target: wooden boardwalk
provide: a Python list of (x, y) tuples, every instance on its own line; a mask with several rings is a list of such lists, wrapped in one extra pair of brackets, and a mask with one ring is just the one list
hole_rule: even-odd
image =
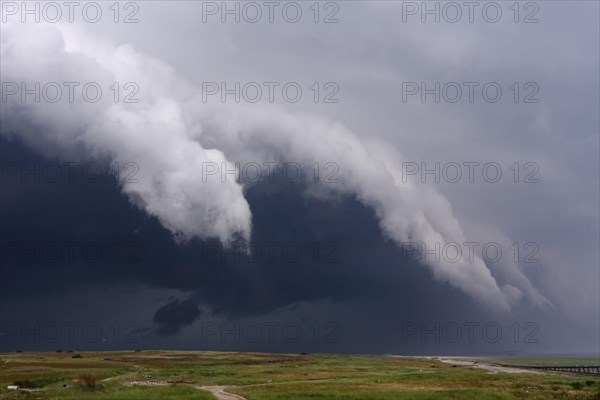
[(545, 370), (550, 371), (565, 372), (581, 374), (590, 375), (600, 375), (600, 365), (588, 366), (538, 366), (516, 365), (504, 365), (510, 367), (514, 367), (532, 369)]

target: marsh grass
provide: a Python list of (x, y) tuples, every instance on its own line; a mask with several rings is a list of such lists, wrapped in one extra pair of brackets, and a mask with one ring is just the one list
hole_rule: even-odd
[[(9, 400), (18, 399), (68, 399), (89, 400), (112, 399), (124, 400), (141, 399), (147, 400), (162, 399), (213, 399), (212, 395), (193, 386), (216, 385), (231, 386), (230, 392), (239, 394), (250, 400), (342, 400), (462, 399), (493, 400), (534, 399), (600, 400), (600, 378), (554, 373), (540, 375), (495, 373), (468, 367), (456, 367), (433, 360), (406, 357), (310, 354), (280, 354), (164, 351), (125, 352), (82, 352), (83, 358), (75, 360), (67, 353), (17, 353), (0, 355), (0, 398)], [(97, 378), (94, 391), (73, 384), (81, 374), (90, 374)], [(32, 391), (8, 391), (5, 386), (25, 381)], [(141, 383), (155, 383), (145, 386), (137, 386)]]

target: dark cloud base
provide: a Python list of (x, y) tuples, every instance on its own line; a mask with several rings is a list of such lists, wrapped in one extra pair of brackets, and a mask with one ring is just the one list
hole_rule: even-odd
[[(493, 316), (456, 289), (434, 280), (427, 269), (406, 258), (399, 248), (382, 237), (374, 214), (354, 198), (346, 197), (325, 201), (307, 197), (301, 185), (269, 181), (248, 188), (246, 196), (253, 213), (253, 244), (264, 252), (252, 262), (240, 253), (227, 252), (214, 241), (193, 240), (181, 245), (154, 219), (130, 204), (111, 177), (105, 176), (98, 182), (21, 182), (13, 176), (2, 182), (0, 235), (5, 258), (0, 269), (0, 308), (5, 330), (23, 321), (33, 327), (37, 321), (86, 320), (108, 325), (113, 321), (134, 321), (136, 344), (121, 341), (102, 344), (109, 348), (211, 348), (239, 350), (426, 353), (490, 353), (550, 351), (575, 326), (565, 327), (549, 311), (515, 310), (514, 316)], [(228, 330), (238, 322), (245, 327), (275, 322), (281, 325), (298, 322), (323, 329), (332, 335), (333, 342), (307, 335), (296, 342), (287, 337), (273, 343), (265, 335), (255, 342), (247, 338), (199, 342), (199, 335), (228, 322)], [(86, 243), (107, 250), (99, 262), (87, 262), (79, 255), (56, 262), (35, 260), (31, 253), (15, 255), (8, 250), (7, 243), (23, 246), (51, 241), (58, 243)], [(48, 162), (17, 143), (1, 139), (0, 158), (3, 163), (34, 164)], [(58, 343), (25, 341), (11, 331), (11, 337), (1, 339), (2, 351), (23, 348), (54, 349)], [(480, 328), (488, 322), (503, 327), (503, 338), (492, 344), (492, 329), (483, 337)], [(523, 342), (533, 328), (523, 328), (529, 321), (540, 329), (533, 337), (537, 342)], [(81, 348), (98, 349), (98, 341), (80, 340), (75, 344)], [(465, 324), (477, 323), (474, 341), (470, 342)], [(303, 251), (301, 258), (282, 251), (282, 246)], [(455, 340), (455, 325), (461, 327), (461, 339)], [(515, 342), (514, 328), (517, 321), (519, 336)], [(120, 251), (115, 258), (114, 243)], [(272, 256), (267, 253), (274, 246)]]

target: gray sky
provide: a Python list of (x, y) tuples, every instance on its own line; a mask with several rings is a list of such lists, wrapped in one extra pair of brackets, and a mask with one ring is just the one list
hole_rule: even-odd
[[(481, 2), (471, 11), (460, 2), (429, 2), (427, 7), (440, 9), (439, 22), (421, 9), (421, 2), (359, 1), (276, 3), (269, 23), (269, 8), (262, 3), (227, 2), (229, 8), (239, 7), (239, 23), (233, 14), (222, 15), (222, 2), (124, 2), (117, 17), (107, 1), (98, 3), (103, 12), (97, 23), (88, 23), (95, 11), (75, 9), (71, 23), (63, 7), (61, 22), (48, 24), (55, 12), (40, 5), (40, 22), (21, 22), (20, 3), (2, 2), (2, 129), (3, 189), (1, 194), (3, 253), (1, 308), (11, 347), (28, 347), (10, 325), (24, 321), (98, 321), (102, 325), (134, 323), (141, 346), (195, 347), (199, 337), (224, 321), (233, 324), (304, 323), (304, 348), (326, 351), (431, 352), (600, 352), (599, 189), (599, 5), (593, 1), (520, 2)], [(330, 270), (305, 258), (293, 263), (280, 254), (276, 262), (204, 261), (204, 246), (215, 238), (231, 248), (236, 242), (279, 243), (333, 243), (337, 259)], [(70, 240), (139, 243), (144, 250), (134, 264), (112, 259), (93, 264), (94, 275), (85, 276), (86, 260), (35, 261), (23, 248), (56, 237), (64, 244)], [(130, 165), (135, 181), (56, 183), (19, 176), (26, 163), (43, 164), (49, 161)], [(239, 182), (220, 172), (235, 165), (296, 164), (310, 177), (316, 162), (320, 179), (256, 181), (243, 173)], [(423, 320), (429, 327), (457, 323), (463, 327), (463, 339), (409, 343), (401, 334), (420, 335)], [(465, 323), (476, 321), (480, 327), (491, 321), (503, 327), (503, 341), (466, 341)], [(245, 340), (212, 343), (217, 347), (285, 350), (300, 345), (287, 337), (275, 342)], [(54, 104), (40, 91), (41, 101), (21, 95), (23, 81), (29, 88), (57, 81), (65, 96)], [(74, 101), (68, 101), (65, 82), (95, 83), (104, 90), (97, 104), (84, 100), (77, 86)], [(315, 321), (338, 341), (308, 340), (306, 332)], [(62, 312), (41, 312), (41, 301)], [(217, 174), (205, 177), (207, 165), (218, 166)], [(258, 6), (263, 16), (255, 23), (249, 22)], [(64, 280), (53, 290), (42, 283)], [(414, 246), (441, 250), (414, 252)], [(97, 343), (84, 340), (77, 345), (94, 347)], [(541, 340), (523, 342), (528, 333)], [(468, 257), (469, 243), (475, 246), (473, 257)], [(123, 23), (127, 15), (138, 22)], [(40, 297), (32, 301), (29, 289)]]

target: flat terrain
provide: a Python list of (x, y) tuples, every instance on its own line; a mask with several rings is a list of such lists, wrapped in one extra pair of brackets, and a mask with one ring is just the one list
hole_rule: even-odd
[[(388, 356), (287, 354), (176, 351), (139, 351), (135, 352), (114, 352), (8, 353), (0, 354), (0, 398), (5, 399), (146, 400), (239, 399), (256, 400), (325, 400), (470, 399), (477, 400), (540, 399), (588, 399), (600, 400), (600, 377), (551, 372), (531, 373), (520, 371), (489, 370), (478, 365), (448, 362), (453, 357), (444, 357), (445, 363), (437, 359)], [(77, 381), (84, 373), (97, 379), (93, 388), (85, 387), (83, 380)], [(537, 363), (564, 364), (564, 360), (538, 359)], [(580, 363), (596, 364), (597, 360), (581, 358)], [(7, 385), (19, 384), (20, 390), (8, 390)], [(514, 364), (528, 364), (519, 358)]]

